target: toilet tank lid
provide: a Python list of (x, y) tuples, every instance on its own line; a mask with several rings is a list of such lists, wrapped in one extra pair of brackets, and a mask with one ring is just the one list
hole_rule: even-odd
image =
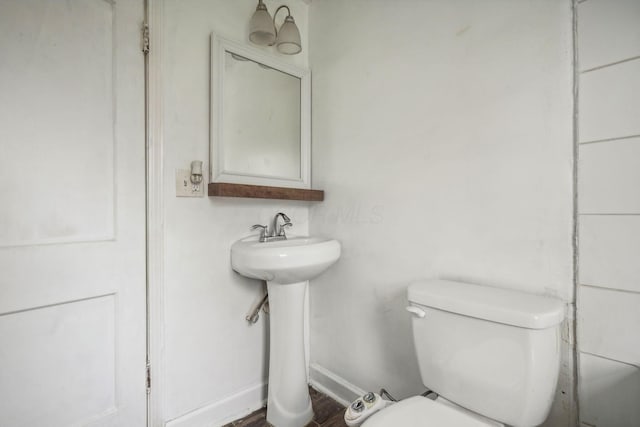
[(408, 300), (413, 303), (459, 314), (495, 322), (531, 329), (544, 329), (555, 326), (563, 320), (565, 313), (565, 303), (555, 298), (535, 295), (513, 290), (471, 284), (445, 280), (426, 280), (410, 283), (408, 290)]

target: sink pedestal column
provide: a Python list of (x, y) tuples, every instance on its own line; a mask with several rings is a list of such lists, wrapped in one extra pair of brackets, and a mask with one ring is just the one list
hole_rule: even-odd
[(304, 341), (304, 298), (307, 281), (290, 284), (280, 284), (267, 282), (269, 298), (270, 338), (269, 373), (267, 412), (267, 421), (276, 427), (303, 427), (312, 419), (313, 414), (306, 377)]

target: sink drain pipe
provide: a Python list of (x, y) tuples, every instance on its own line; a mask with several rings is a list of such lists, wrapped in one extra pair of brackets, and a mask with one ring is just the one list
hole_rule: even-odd
[(254, 324), (258, 321), (259, 317), (259, 313), (262, 308), (266, 315), (268, 312), (268, 293), (266, 293), (261, 300), (251, 311), (245, 318), (249, 323)]

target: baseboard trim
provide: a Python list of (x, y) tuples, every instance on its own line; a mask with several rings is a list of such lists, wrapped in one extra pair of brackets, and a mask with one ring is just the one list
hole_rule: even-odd
[[(165, 427), (210, 427), (223, 426), (234, 420), (241, 418), (265, 406), (267, 397), (267, 383), (265, 382), (250, 387), (219, 401), (211, 403), (166, 422)], [(345, 406), (349, 404), (358, 397), (363, 395), (365, 391), (336, 374), (317, 364), (310, 364), (309, 368), (310, 380), (310, 385), (317, 390), (329, 396)]]
[(223, 426), (234, 420), (241, 418), (266, 405), (267, 391), (267, 383), (263, 382), (252, 386), (237, 393), (215, 402), (209, 404), (180, 416), (167, 422), (165, 427), (210, 427)]
[(310, 366), (310, 380), (311, 386), (322, 393), (324, 393), (345, 406), (347, 406), (358, 397), (364, 395), (365, 391), (336, 374), (321, 366), (313, 363)]

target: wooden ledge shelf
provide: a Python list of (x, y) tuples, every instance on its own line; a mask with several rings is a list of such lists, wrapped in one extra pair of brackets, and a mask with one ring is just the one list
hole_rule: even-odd
[(324, 201), (324, 190), (317, 190), (293, 188), (264, 186), (224, 183), (208, 183), (208, 196), (225, 197), (258, 198), (267, 199), (297, 200), (304, 201)]

